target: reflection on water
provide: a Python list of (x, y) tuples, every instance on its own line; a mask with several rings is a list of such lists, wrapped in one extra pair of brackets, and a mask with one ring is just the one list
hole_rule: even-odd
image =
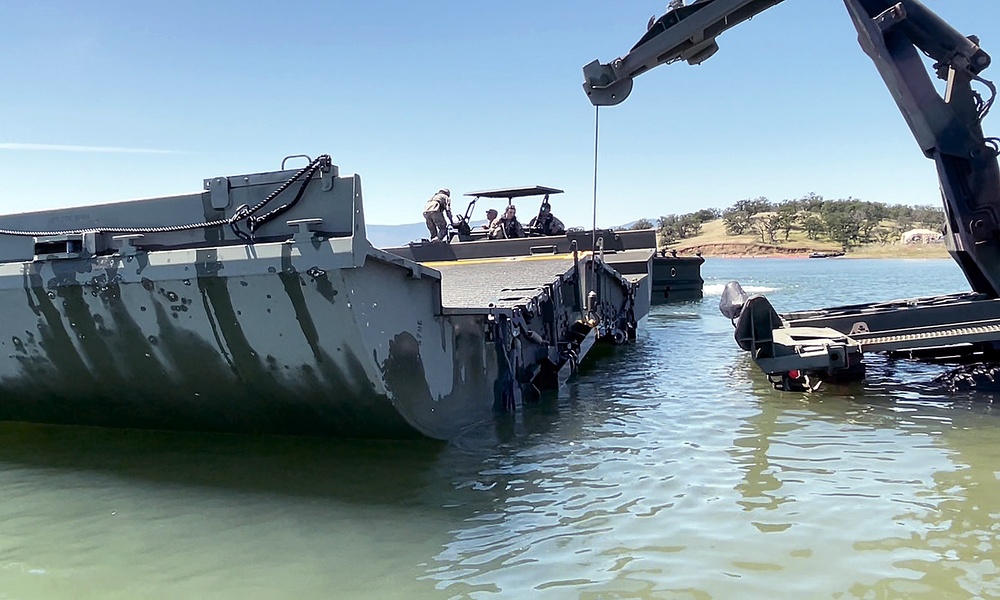
[[(804, 394), (776, 392), (735, 347), (730, 326), (712, 299), (654, 309), (637, 345), (618, 349), (589, 364), (563, 392), (513, 417), (482, 425), (450, 444), (337, 442), (327, 440), (197, 435), (0, 425), (0, 594), (26, 598), (508, 598), (971, 598), (1000, 596), (997, 540), (1000, 512), (1000, 422), (989, 397), (948, 395), (929, 383), (941, 368), (899, 361), (873, 360), (865, 384)], [(962, 291), (961, 277), (949, 261), (709, 261), (704, 270), (709, 287), (736, 278), (770, 290), (779, 312), (840, 303)], [(842, 298), (830, 302), (831, 290), (843, 288)], [(903, 294), (898, 280), (913, 277)]]
[[(438, 444), (387, 444), (341, 443), (308, 439), (194, 435), (57, 427), (7, 425), (0, 428), (0, 483), (5, 495), (0, 507), (0, 589), (11, 597), (137, 598), (142, 597), (312, 597), (319, 590), (365, 591), (368, 587), (356, 578), (379, 579), (402, 588), (410, 586), (420, 572), (408, 553), (421, 547), (430, 553), (442, 543), (407, 525), (441, 509), (434, 472), (444, 448)], [(375, 550), (381, 558), (378, 564), (357, 559)]]

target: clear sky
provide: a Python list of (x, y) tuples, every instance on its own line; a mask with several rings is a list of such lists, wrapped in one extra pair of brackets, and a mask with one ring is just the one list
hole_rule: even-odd
[[(569, 225), (590, 225), (592, 216), (595, 111), (582, 90), (582, 66), (595, 58), (606, 62), (627, 52), (644, 32), (648, 17), (664, 13), (667, 1), (540, 0), (407, 2), (384, 0), (315, 3), (215, 2), (54, 1), (6, 2), (0, 9), (0, 115), (0, 212), (15, 212), (199, 191), (204, 177), (275, 170), (287, 154), (330, 154), (343, 173), (361, 174), (369, 224), (419, 223), (423, 202), (440, 187), (450, 187), (460, 212), (466, 203), (457, 194), (479, 189), (536, 184), (561, 188), (568, 192), (553, 199), (553, 211)], [(764, 196), (775, 202), (808, 194), (894, 203), (940, 204), (934, 164), (922, 156), (870, 60), (863, 53), (841, 0), (788, 0), (719, 37), (720, 52), (700, 66), (664, 65), (637, 78), (631, 97), (619, 106), (601, 109), (597, 222), (602, 226), (732, 204), (739, 199)], [(1000, 0), (924, 0), (963, 34), (977, 34), (996, 62), (984, 75), (1000, 81)], [(987, 135), (1000, 135), (999, 107), (986, 121)]]

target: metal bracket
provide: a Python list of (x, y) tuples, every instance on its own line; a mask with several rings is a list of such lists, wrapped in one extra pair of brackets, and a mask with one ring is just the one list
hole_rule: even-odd
[(33, 260), (38, 261), (44, 260), (85, 258), (96, 254), (97, 234), (92, 231), (79, 233), (53, 236), (40, 236), (34, 237), (34, 256)]
[(288, 242), (298, 244), (303, 244), (311, 242), (316, 236), (316, 230), (323, 222), (323, 218), (307, 218), (303, 219), (290, 220), (285, 223), (295, 230), (292, 239)]
[(144, 234), (125, 234), (125, 235), (112, 236), (112, 240), (119, 243), (118, 248), (118, 254), (125, 256), (131, 256), (136, 254), (140, 249), (135, 244), (138, 240), (142, 238)]
[(825, 346), (829, 361), (829, 372), (839, 369), (846, 369), (849, 365), (847, 344), (839, 343), (832, 343)]
[(980, 211), (974, 214), (969, 224), (969, 230), (976, 244), (990, 241), (992, 240), (998, 228), (997, 224), (990, 213), (986, 211)]
[(848, 334), (850, 336), (854, 336), (862, 334), (866, 334), (870, 333), (870, 329), (867, 323), (863, 321), (856, 321), (852, 326)]
[(337, 177), (336, 166), (326, 175), (324, 175), (324, 170), (320, 169), (317, 171), (322, 182), (321, 191), (328, 192), (333, 189)]
[(488, 342), (493, 342), (498, 334), (498, 326), (495, 311), (495, 306), (493, 303), (489, 303), (488, 310), (485, 321), (485, 340)]
[(527, 307), (514, 307), (512, 311), (512, 316), (511, 320), (516, 328), (515, 335), (519, 329), (530, 341), (539, 345), (547, 346), (550, 343), (543, 337), (535, 331), (531, 330), (530, 325), (524, 317), (524, 310)]
[(210, 192), (210, 195), (212, 208), (219, 210), (223, 210), (229, 207), (230, 203), (230, 182), (228, 177), (218, 177), (204, 180), (204, 188)]
[(878, 15), (874, 20), (876, 24), (883, 33), (888, 32), (901, 22), (907, 18), (907, 12), (903, 3), (896, 3), (895, 5), (887, 9)]
[(538, 255), (553, 254), (557, 254), (558, 250), (557, 246), (554, 244), (550, 245), (538, 246), (533, 246), (529, 248), (529, 255)]

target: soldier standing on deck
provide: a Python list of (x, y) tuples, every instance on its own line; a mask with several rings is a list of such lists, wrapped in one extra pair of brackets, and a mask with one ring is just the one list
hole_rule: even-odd
[[(450, 190), (446, 188), (442, 188), (430, 198), (425, 207), (423, 214), (430, 236), (430, 241), (448, 241), (448, 229), (449, 223), (453, 222), (453, 218), (451, 210)], [(447, 214), (447, 220), (444, 218)]]

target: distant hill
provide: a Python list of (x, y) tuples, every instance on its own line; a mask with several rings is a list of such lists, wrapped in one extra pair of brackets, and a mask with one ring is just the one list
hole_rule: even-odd
[(377, 248), (381, 248), (401, 246), (413, 241), (417, 241), (428, 236), (428, 231), (424, 223), (413, 223), (398, 225), (386, 225), (366, 224), (366, 231), (369, 241)]
[[(396, 225), (388, 225), (366, 224), (366, 233), (371, 244), (377, 248), (382, 248), (402, 246), (428, 237), (428, 231), (424, 222)], [(483, 225), (485, 220), (471, 222), (473, 227)]]
[[(725, 230), (725, 223), (723, 218), (703, 223), (701, 234), (680, 240), (670, 245), (671, 249), (676, 251), (681, 255), (700, 253), (704, 256), (794, 256), (806, 257), (813, 252), (826, 252), (843, 250), (839, 244), (826, 240), (809, 240), (802, 231), (793, 230), (787, 242), (782, 235), (778, 244), (762, 244), (759, 234), (728, 235)], [(921, 244), (903, 245), (896, 240), (891, 243), (884, 244), (874, 243), (851, 248), (847, 253), (846, 257), (887, 258), (947, 258), (948, 254), (944, 244)]]

